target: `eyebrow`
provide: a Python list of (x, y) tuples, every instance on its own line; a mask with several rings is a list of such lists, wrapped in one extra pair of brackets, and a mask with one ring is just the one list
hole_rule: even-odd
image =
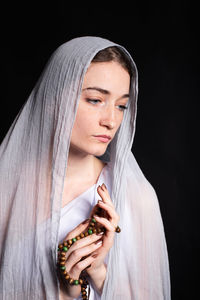
[[(110, 95), (110, 92), (107, 90), (103, 89), (99, 87), (88, 87), (86, 88), (85, 88), (81, 91), (90, 90), (95, 90), (105, 95)], [(119, 98), (129, 98), (130, 95), (129, 94), (126, 94), (122, 95), (123, 96)]]

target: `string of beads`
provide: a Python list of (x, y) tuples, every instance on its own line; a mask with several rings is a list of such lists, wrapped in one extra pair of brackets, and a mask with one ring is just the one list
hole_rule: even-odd
[[(103, 235), (105, 232), (105, 228), (98, 224), (93, 216), (92, 216), (90, 221), (89, 226), (85, 232), (83, 232), (79, 235), (71, 239), (65, 241), (58, 246), (58, 266), (61, 272), (62, 276), (67, 282), (68, 284), (73, 285), (81, 285), (81, 292), (82, 298), (83, 300), (87, 300), (88, 298), (87, 291), (87, 287), (89, 284), (84, 274), (83, 270), (80, 275), (79, 279), (77, 279), (71, 278), (66, 269), (66, 254), (70, 247), (77, 241), (87, 236), (95, 233), (96, 234), (102, 233)], [(118, 233), (122, 230), (117, 226), (115, 231)]]

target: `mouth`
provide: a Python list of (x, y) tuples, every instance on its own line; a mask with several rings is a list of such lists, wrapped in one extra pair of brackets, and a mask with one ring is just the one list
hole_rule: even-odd
[(94, 137), (101, 142), (106, 143), (110, 141), (111, 139), (111, 137), (106, 135), (98, 135), (94, 136)]

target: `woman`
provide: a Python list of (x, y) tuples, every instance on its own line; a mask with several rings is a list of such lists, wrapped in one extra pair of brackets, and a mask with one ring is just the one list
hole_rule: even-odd
[[(80, 37), (72, 40), (60, 46), (52, 55), (43, 73), (23, 108), (2, 143), (0, 152), (1, 170), (0, 192), (1, 198), (1, 273), (0, 294), (2, 299), (72, 299), (81, 297), (80, 285), (71, 285), (65, 276), (78, 281), (83, 272), (86, 276), (90, 287), (85, 293), (90, 293), (90, 299), (149, 299), (170, 299), (170, 290), (168, 260), (164, 232), (156, 194), (142, 173), (133, 156), (131, 150), (135, 129), (137, 90), (137, 72), (136, 67), (129, 53), (121, 46), (104, 39), (96, 37)], [(61, 260), (64, 244), (86, 232), (93, 218), (93, 222), (105, 229), (74, 241)], [(122, 229), (120, 235), (115, 233), (118, 223)], [(97, 214), (101, 208), (102, 214)]]

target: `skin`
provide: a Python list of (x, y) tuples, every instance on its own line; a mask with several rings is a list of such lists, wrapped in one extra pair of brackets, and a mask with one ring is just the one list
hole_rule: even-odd
[[(72, 132), (71, 139), (66, 177), (63, 200), (63, 206), (67, 204), (79, 194), (85, 191), (89, 187), (96, 182), (101, 171), (105, 164), (95, 157), (104, 154), (108, 145), (114, 137), (123, 119), (124, 111), (123, 107), (127, 105), (129, 95), (130, 79), (129, 73), (117, 62), (111, 61), (112, 62), (91, 63), (85, 75), (82, 87), (82, 91), (75, 121)], [(81, 271), (88, 267), (87, 272), (91, 279), (96, 290), (101, 294), (106, 274), (106, 266), (104, 262), (105, 258), (113, 244), (115, 233), (115, 228), (118, 224), (119, 218), (106, 187), (103, 185), (98, 187), (97, 191), (101, 199), (97, 205), (106, 211), (108, 218), (95, 216), (96, 221), (105, 227), (106, 231), (105, 235), (98, 235), (94, 234), (78, 241), (72, 245), (66, 255), (67, 259), (66, 268), (71, 278), (79, 278)], [(77, 298), (80, 293), (80, 286), (72, 286), (68, 285), (63, 287), (61, 282), (61, 299), (70, 299)], [(78, 235), (88, 227), (88, 222), (80, 224), (66, 236), (66, 239), (70, 239)], [(107, 143), (103, 143), (93, 136), (95, 135), (109, 135), (112, 139)], [(84, 260), (80, 261), (83, 256), (88, 256)], [(95, 213), (95, 207), (91, 214)]]

